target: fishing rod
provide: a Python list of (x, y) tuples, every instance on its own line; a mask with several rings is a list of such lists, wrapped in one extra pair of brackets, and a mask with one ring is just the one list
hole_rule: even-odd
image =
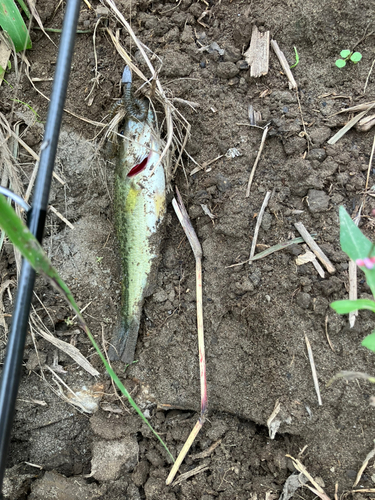
[[(38, 241), (42, 241), (54, 164), (70, 72), (80, 5), (80, 0), (67, 0), (66, 8), (59, 47), (55, 73), (40, 157), (39, 167), (34, 190), (33, 201), (31, 208), (28, 212), (27, 225)], [(3, 499), (2, 489), (12, 428), (14, 417), (16, 400), (21, 376), (23, 355), (27, 331), (27, 327), (35, 279), (35, 272), (27, 261), (23, 260), (18, 286), (5, 358), (0, 383), (0, 500)]]

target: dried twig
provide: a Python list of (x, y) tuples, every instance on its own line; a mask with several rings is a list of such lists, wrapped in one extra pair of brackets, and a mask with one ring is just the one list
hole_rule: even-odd
[(308, 339), (306, 333), (305, 335), (305, 340), (307, 348), (308, 354), (309, 359), (312, 373), (314, 385), (316, 392), (318, 400), (319, 405), (322, 406), (322, 402), (320, 393), (319, 384), (317, 376), (315, 364), (313, 354), (310, 343)]
[(203, 319), (202, 290), (202, 266), (201, 262), (202, 256), (202, 249), (186, 210), (179, 192), (176, 187), (177, 199), (172, 200), (173, 207), (188, 239), (195, 256), (196, 264), (196, 285), (197, 317), (198, 342), (199, 350), (200, 378), (201, 394), (201, 412), (200, 417), (184, 445), (171, 470), (166, 481), (167, 485), (171, 484), (181, 464), (205, 421), (207, 409), (207, 393), (206, 370)]
[[(253, 256), (252, 258), (245, 261), (227, 266), (224, 268), (230, 268), (239, 266), (248, 263), (249, 261), (253, 261), (261, 259), (266, 257), (276, 252), (284, 249), (291, 245), (296, 244), (303, 243), (304, 241), (303, 237), (299, 237), (275, 245)], [(311, 236), (314, 238), (316, 236)]]
[(375, 58), (372, 63), (368, 74), (366, 80), (363, 91), (363, 94), (365, 94), (367, 87), (369, 79), (373, 69), (375, 62)]
[(353, 489), (358, 484), (361, 478), (363, 473), (367, 466), (369, 461), (375, 456), (375, 449), (372, 449), (367, 455), (362, 465), (357, 474), (356, 479), (353, 485)]
[(300, 472), (311, 482), (318, 493), (315, 494), (321, 493), (319, 494), (324, 495), (325, 495), (325, 498), (329, 500), (329, 498), (326, 494), (323, 489), (314, 479), (301, 462), (288, 454), (287, 453), (286, 457), (291, 459), (295, 468)]
[(271, 192), (267, 192), (262, 205), (259, 213), (257, 217), (257, 221), (254, 233), (249, 259), (249, 265), (255, 253), (255, 251), (258, 234), (262, 220), (264, 213), (265, 210), (268, 204), (269, 199), (271, 195)]
[(311, 235), (310, 235), (305, 227), (302, 223), (295, 223), (294, 225), (312, 251), (313, 251), (316, 256), (322, 263), (325, 266), (329, 273), (335, 273), (335, 269), (333, 265), (328, 258), (313, 239)]
[(274, 50), (285, 73), (289, 81), (289, 87), (292, 91), (292, 89), (297, 89), (297, 84), (291, 71), (290, 68), (288, 61), (287, 61), (285, 56), (281, 50), (280, 49), (276, 41), (275, 40), (271, 40), (271, 45)]
[(50, 204), (49, 208), (55, 215), (63, 221), (66, 225), (72, 229), (74, 229), (74, 227), (72, 223), (70, 222), (59, 212), (51, 205)]
[(249, 179), (246, 192), (246, 197), (249, 197), (250, 193), (250, 190), (255, 172), (258, 163), (262, 152), (263, 150), (266, 138), (269, 128), (268, 124), (264, 129), (258, 153), (253, 166), (252, 169)]
[(208, 463), (203, 463), (195, 468), (183, 474), (175, 480), (171, 486), (173, 487), (176, 486), (191, 477), (197, 474), (205, 471), (209, 469)]
[(328, 343), (332, 351), (335, 352), (334, 346), (333, 345), (330, 339), (328, 332), (328, 313), (325, 318), (325, 332)]
[(375, 102), (369, 106), (363, 111), (353, 118), (341, 129), (330, 139), (326, 142), (330, 145), (334, 144), (342, 137), (360, 120), (367, 114), (367, 112), (375, 106)]

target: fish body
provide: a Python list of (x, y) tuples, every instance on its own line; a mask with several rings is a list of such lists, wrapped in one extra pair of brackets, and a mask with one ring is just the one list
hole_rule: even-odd
[(153, 128), (154, 117), (153, 112), (149, 109), (146, 120), (140, 121), (131, 115), (125, 122), (124, 137), (121, 141), (115, 178), (115, 220), (121, 255), (123, 280), (122, 285), (121, 318), (109, 350), (109, 357), (113, 360), (120, 359), (125, 363), (132, 363), (134, 357), (144, 299), (148, 291), (160, 244), (159, 228), (164, 218), (166, 209), (165, 190), (165, 178), (163, 166), (159, 161), (162, 145)]

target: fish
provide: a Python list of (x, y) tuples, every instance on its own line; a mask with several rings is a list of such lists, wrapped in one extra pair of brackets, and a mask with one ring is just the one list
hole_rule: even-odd
[(114, 361), (120, 359), (127, 364), (133, 363), (144, 301), (153, 285), (152, 278), (157, 264), (161, 240), (161, 228), (166, 212), (166, 186), (164, 168), (160, 158), (163, 144), (155, 129), (155, 120), (154, 113), (143, 100), (136, 99), (132, 93), (130, 69), (126, 65), (122, 79), (124, 86), (123, 102), (126, 112), (123, 133), (120, 142), (115, 177), (115, 185), (114, 206), (116, 231), (120, 250), (122, 270), (122, 285), (120, 319), (114, 333), (108, 352), (109, 358)]

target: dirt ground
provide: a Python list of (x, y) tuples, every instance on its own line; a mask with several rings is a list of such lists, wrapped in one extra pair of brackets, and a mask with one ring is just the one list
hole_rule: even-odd
[[(141, 41), (163, 61), (159, 77), (170, 98), (179, 98), (197, 103), (196, 111), (177, 100), (175, 104), (192, 126), (187, 152), (199, 165), (221, 156), (214, 164), (190, 176), (196, 166), (186, 154), (172, 184), (179, 187), (203, 248), (203, 295), (208, 387), (208, 418), (180, 472), (185, 473), (201, 465), (204, 470), (172, 487), (164, 486), (171, 467), (166, 453), (127, 404), (118, 398), (90, 344), (60, 296), (40, 278), (36, 281), (35, 313), (54, 336), (76, 346), (100, 373), (99, 377), (91, 376), (38, 333), (42, 326), (35, 326), (35, 343), (29, 335), (4, 491), (9, 499), (121, 499), (173, 500), (278, 499), (288, 477), (295, 471), (289, 455), (299, 459), (331, 499), (338, 498), (372, 499), (373, 493), (350, 493), (359, 467), (373, 447), (375, 416), (370, 400), (373, 390), (366, 381), (338, 382), (327, 388), (326, 384), (340, 369), (375, 373), (374, 355), (359, 345), (373, 327), (371, 313), (360, 312), (353, 329), (328, 306), (332, 301), (348, 297), (348, 257), (340, 250), (338, 210), (342, 204), (353, 216), (363, 197), (374, 132), (349, 131), (334, 147), (326, 142), (348, 119), (349, 114), (334, 114), (342, 108), (375, 99), (375, 73), (370, 74), (365, 95), (364, 85), (375, 57), (373, 27), (375, 19), (372, 2), (364, 1), (208, 1), (153, 2), (149, 0), (118, 0), (117, 4)], [(118, 316), (121, 274), (113, 221), (113, 157), (97, 150), (99, 128), (65, 113), (56, 169), (64, 184), (54, 179), (49, 203), (74, 225), (74, 230), (50, 212), (43, 245), (72, 291), (98, 341), (107, 348)], [(196, 322), (194, 257), (169, 201), (155, 292), (146, 300), (134, 365), (113, 364), (118, 374), (175, 457), (198, 419), (200, 399)], [(88, 99), (93, 82), (95, 62), (92, 34), (78, 34), (65, 109), (90, 120), (105, 121), (111, 106), (120, 95), (119, 84), (124, 63), (104, 30), (96, 35), (99, 81)], [(38, 94), (24, 74), (18, 83), (12, 71), (0, 91), (0, 110), (12, 125), (20, 120), (24, 141), (38, 153), (47, 111), (47, 101)], [(299, 235), (293, 223), (302, 222), (331, 260), (336, 271), (321, 278), (311, 263), (296, 266), (296, 257), (305, 251), (299, 244), (252, 263), (228, 267), (247, 260), (259, 211), (267, 191), (273, 192), (259, 232), (257, 252)], [(242, 54), (248, 48), (253, 24), (270, 32), (292, 65), (295, 45), (301, 60), (293, 72), (299, 87), (299, 103), (272, 51), (268, 76), (252, 79)], [(39, 31), (32, 31), (33, 49), (29, 51), (30, 73), (38, 89), (49, 96), (56, 59), (56, 47)], [(58, 395), (63, 386), (42, 364), (52, 367), (73, 391), (102, 389), (96, 413), (84, 413)], [(248, 199), (245, 195), (247, 182), (259, 148), (262, 131), (249, 126), (247, 105), (251, 104), (271, 126)], [(63, 8), (43, 0), (36, 3), (45, 27), (61, 28)], [(5, 243), (0, 260), (1, 281), (17, 279), (12, 245)], [(334, 66), (341, 50), (355, 48), (363, 54), (362, 62), (340, 70)], [(305, 333), (312, 345), (323, 404), (319, 407), (306, 350)], [(99, 2), (94, 0), (92, 11), (82, 2), (79, 29), (94, 29)], [(375, 222), (371, 215), (375, 200), (367, 195), (360, 227), (372, 238)], [(19, 173), (26, 190), (35, 162), (21, 147)], [(147, 76), (147, 68), (124, 29), (119, 30), (119, 39)], [(375, 472), (371, 461), (355, 490), (374, 488)], [(274, 439), (270, 439), (267, 423), (278, 401), (280, 427)], [(367, 297), (370, 291), (359, 271), (358, 296)], [(316, 496), (304, 486), (291, 497), (310, 499)], [(37, 124), (27, 107), (11, 98), (27, 103), (40, 115)], [(9, 294), (2, 295), (6, 314), (12, 311)], [(0, 326), (2, 355), (6, 344), (6, 329)], [(231, 159), (224, 154), (235, 147), (241, 155)], [(213, 221), (203, 212), (202, 203), (216, 216)], [(111, 15), (108, 24), (115, 30), (120, 27)], [(216, 41), (220, 50), (203, 50)], [(56, 45), (60, 35), (49, 33)], [(304, 134), (301, 111), (309, 140)]]

